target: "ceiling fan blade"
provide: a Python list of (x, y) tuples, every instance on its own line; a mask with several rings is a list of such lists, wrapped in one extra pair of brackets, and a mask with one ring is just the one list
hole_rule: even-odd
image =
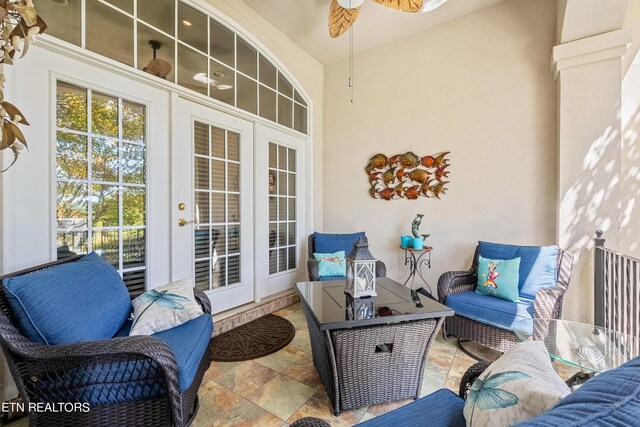
[(423, 0), (372, 0), (375, 2), (386, 7), (387, 7), (402, 11), (415, 13), (420, 11), (423, 5)]
[(329, 13), (329, 33), (332, 38), (337, 38), (351, 27), (359, 15), (360, 7), (349, 9), (343, 7), (338, 4), (337, 0), (332, 0)]

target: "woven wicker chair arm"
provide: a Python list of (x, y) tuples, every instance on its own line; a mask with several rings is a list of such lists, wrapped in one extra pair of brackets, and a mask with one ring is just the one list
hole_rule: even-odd
[(386, 270), (387, 272), (386, 266), (384, 262), (378, 260), (376, 263), (376, 277), (386, 277)]
[(211, 303), (208, 297), (204, 291), (198, 289), (194, 289), (194, 295), (196, 300), (200, 305), (205, 313), (211, 314)]
[(565, 291), (566, 293), (566, 288), (558, 286), (539, 290), (536, 294), (534, 302), (534, 318), (539, 319), (555, 319), (559, 318), (561, 314), (562, 302)]
[[(98, 360), (121, 361), (147, 359), (156, 363), (164, 378), (164, 382), (171, 406), (171, 411), (175, 425), (181, 425), (179, 378), (177, 365), (175, 357), (169, 346), (159, 339), (151, 336), (131, 336), (66, 345), (42, 345), (27, 341), (28, 345), (13, 346), (12, 351), (35, 363), (26, 372), (36, 369), (39, 375), (43, 375), (42, 367), (38, 368), (37, 366), (55, 366), (54, 370), (58, 372), (61, 368), (68, 372), (78, 368), (95, 365), (97, 363), (107, 363)], [(45, 373), (48, 368), (44, 368)]]
[(464, 270), (462, 271), (451, 271), (443, 273), (438, 280), (438, 297), (440, 302), (444, 302), (447, 296), (453, 294), (473, 289), (477, 281), (477, 277), (474, 270)]
[(476, 379), (489, 367), (492, 362), (488, 361), (483, 361), (474, 364), (467, 369), (462, 378), (460, 384), (459, 391), (459, 395), (461, 398), (466, 400), (468, 393)]
[(318, 281), (319, 279), (318, 273), (319, 265), (318, 261), (314, 258), (311, 258), (307, 260), (308, 273), (310, 282), (311, 281)]

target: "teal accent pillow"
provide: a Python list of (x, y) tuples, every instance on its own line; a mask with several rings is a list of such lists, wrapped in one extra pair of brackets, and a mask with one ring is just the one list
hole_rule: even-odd
[(519, 288), (518, 290), (519, 278), (520, 258), (516, 258), (507, 260), (499, 260), (489, 259), (479, 256), (478, 267), (478, 280), (476, 289), (476, 293), (489, 295), (510, 301), (517, 302), (519, 298)]
[(346, 273), (345, 251), (338, 251), (333, 253), (314, 253), (313, 256), (319, 262), (318, 277), (336, 276), (340, 276), (344, 277)]

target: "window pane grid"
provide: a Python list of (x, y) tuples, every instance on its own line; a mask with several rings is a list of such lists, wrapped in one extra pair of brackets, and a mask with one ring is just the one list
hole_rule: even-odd
[[(74, 254), (95, 251), (118, 270), (133, 296), (145, 290), (146, 270), (146, 143), (124, 140), (125, 133), (142, 131), (140, 137), (145, 141), (146, 126), (145, 107), (122, 99), (59, 81), (57, 85), (56, 109), (57, 123), (68, 122), (77, 125), (80, 129), (72, 129), (68, 126), (56, 126), (57, 166), (57, 206), (56, 210), (58, 259)], [(124, 123), (123, 113), (125, 102), (139, 111), (136, 116)], [(124, 150), (130, 146), (138, 147), (137, 157), (129, 159)], [(87, 143), (78, 145), (78, 140), (69, 145), (71, 138), (80, 138)], [(135, 176), (138, 183), (125, 182)], [(70, 157), (72, 162), (64, 160)]]
[[(307, 103), (294, 85), (257, 47), (198, 8), (179, 1), (174, 1), (159, 22), (158, 13), (167, 2), (160, 2), (151, 9), (139, 1), (133, 1), (133, 7), (124, 9), (104, 0), (86, 0), (86, 6), (78, 7), (77, 13), (60, 13), (58, 2), (44, 2), (38, 6), (41, 16), (51, 16), (50, 28), (79, 28), (79, 37), (69, 35), (64, 32), (54, 32), (55, 35), (69, 42), (137, 68), (143, 70), (152, 58), (153, 50), (148, 45), (148, 39), (156, 39), (162, 43), (157, 57), (170, 62), (171, 70), (164, 78), (181, 86), (234, 106), (304, 134), (308, 134)], [(131, 46), (113, 43), (108, 50), (103, 47), (110, 38), (121, 40), (131, 40)], [(118, 33), (113, 23), (113, 19), (120, 19), (131, 37), (125, 37), (124, 30)], [(229, 69), (221, 76), (219, 71), (212, 69), (215, 62)], [(268, 94), (267, 89), (277, 96), (275, 105), (271, 105), (271, 100), (265, 98)], [(238, 89), (239, 84), (244, 88), (242, 94)], [(166, 25), (169, 19), (173, 21), (172, 26)], [(92, 21), (87, 24), (87, 13)], [(200, 63), (200, 56), (206, 63)]]
[[(239, 221), (240, 205), (240, 182), (239, 135), (227, 130), (195, 122), (194, 143), (199, 154), (194, 154), (194, 173), (197, 180), (203, 181), (200, 170), (206, 163), (206, 188), (196, 185), (194, 191), (197, 225), (194, 232), (194, 263), (197, 288), (205, 290), (231, 285), (240, 281), (240, 243), (241, 225)], [(202, 148), (206, 140), (207, 150)]]
[(295, 216), (296, 204), (296, 194), (295, 190), (296, 172), (295, 162), (296, 150), (270, 142), (269, 147), (269, 269), (269, 275), (290, 271), (296, 268), (298, 248), (296, 234), (296, 220)]

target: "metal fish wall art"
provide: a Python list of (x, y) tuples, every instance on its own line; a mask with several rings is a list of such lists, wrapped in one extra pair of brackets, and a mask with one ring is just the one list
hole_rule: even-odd
[(365, 170), (369, 178), (370, 187), (369, 193), (374, 199), (392, 200), (402, 198), (406, 198), (410, 200), (416, 200), (422, 197), (440, 199), (442, 195), (446, 194), (447, 188), (450, 162), (446, 157), (450, 152), (442, 152), (435, 155), (429, 155), (421, 157), (410, 151), (405, 153), (389, 156), (379, 153), (370, 158)]

